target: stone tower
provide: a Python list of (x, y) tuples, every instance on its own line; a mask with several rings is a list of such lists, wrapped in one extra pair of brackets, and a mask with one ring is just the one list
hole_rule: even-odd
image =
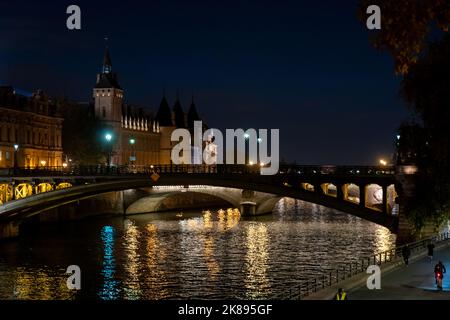
[(108, 48), (106, 47), (104, 55), (102, 69), (101, 73), (97, 74), (97, 80), (93, 90), (94, 105), (95, 111), (95, 118), (102, 126), (112, 134), (113, 140), (111, 143), (111, 156), (112, 154), (111, 164), (120, 164), (120, 156), (122, 140), (121, 137), (122, 113), (123, 97), (123, 91), (118, 82), (117, 75), (112, 72), (112, 63)]
[(122, 114), (123, 95), (123, 91), (118, 82), (117, 75), (112, 72), (112, 64), (108, 49), (106, 47), (103, 61), (102, 72), (98, 74), (96, 84), (93, 90), (93, 96), (95, 103), (95, 116), (97, 120), (103, 122), (107, 125), (115, 128), (120, 127)]

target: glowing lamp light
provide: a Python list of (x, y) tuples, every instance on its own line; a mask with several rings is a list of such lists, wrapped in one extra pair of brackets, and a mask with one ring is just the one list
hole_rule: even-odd
[(387, 165), (387, 161), (383, 160), (385, 159), (380, 159), (379, 162), (382, 166), (386, 166)]
[(245, 139), (249, 139), (250, 135), (248, 133), (244, 133), (244, 137)]
[(14, 144), (14, 148), (16, 152), (17, 151), (19, 147), (19, 145), (18, 144)]
[(44, 160), (40, 161), (40, 164), (43, 166), (47, 165), (46, 164), (46, 162), (47, 161)]
[(264, 163), (262, 161), (260, 164), (261, 167), (264, 167)]
[(110, 133), (106, 133), (108, 134), (105, 134), (105, 138), (109, 143), (112, 139), (112, 135)]
[(254, 164), (253, 161), (249, 161), (249, 164), (250, 166)]
[(260, 143), (262, 142), (262, 138), (258, 138), (257, 140), (259, 144)]
[(63, 168), (67, 168), (68, 164), (64, 162), (63, 165), (62, 163)]
[(135, 144), (136, 140), (133, 138), (132, 137), (129, 141), (130, 144), (133, 145)]
[(155, 167), (152, 165), (149, 167), (152, 169)]

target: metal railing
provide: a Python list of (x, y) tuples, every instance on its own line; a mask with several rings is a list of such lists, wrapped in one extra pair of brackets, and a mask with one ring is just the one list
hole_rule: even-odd
[[(106, 166), (102, 165), (88, 166), (82, 166), (72, 165), (65, 167), (59, 166), (59, 167), (17, 168), (12, 168), (0, 169), (0, 176), (7, 177), (24, 176), (31, 177), (64, 175), (72, 176), (93, 175), (123, 175), (161, 173), (169, 173), (173, 174), (180, 173), (230, 174), (245, 174), (260, 175), (260, 166), (256, 165), (232, 165), (228, 164), (206, 165), (170, 165), (128, 166)], [(281, 165), (276, 176), (312, 176), (329, 175), (378, 176), (393, 175), (395, 172), (395, 168), (390, 166), (331, 166), (309, 165)]]
[(397, 247), (354, 262), (351, 262), (340, 266), (335, 270), (324, 273), (320, 276), (310, 279), (305, 280), (283, 292), (271, 298), (274, 299), (287, 300), (294, 300), (301, 299), (309, 295), (348, 279), (354, 276), (365, 272), (370, 265), (377, 265), (379, 266), (385, 263), (394, 261), (397, 259), (402, 258), (402, 252), (404, 247), (408, 246), (410, 250), (411, 256), (419, 254), (426, 250), (427, 246), (430, 242), (437, 243), (443, 242), (449, 240), (449, 231), (441, 234)]

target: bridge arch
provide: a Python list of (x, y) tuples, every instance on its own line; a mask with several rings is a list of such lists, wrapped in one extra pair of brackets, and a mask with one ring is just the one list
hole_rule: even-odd
[[(209, 200), (212, 204), (214, 200), (221, 200), (216, 203), (220, 203), (228, 208), (239, 208), (241, 203), (232, 195), (215, 191), (211, 192), (197, 188), (199, 189), (180, 190), (176, 190), (152, 193), (133, 202), (125, 210), (125, 214), (136, 214), (156, 212), (181, 209), (188, 204), (194, 209), (196, 205), (196, 201), (203, 201), (202, 206), (207, 208)], [(203, 195), (203, 197), (196, 198), (196, 195)]]
[(356, 204), (360, 204), (361, 200), (361, 195), (360, 186), (357, 185), (353, 183), (345, 183), (343, 187), (345, 191), (343, 199), (345, 200)]
[(337, 197), (337, 187), (335, 184), (327, 182), (328, 183), (325, 183), (321, 184), (321, 187), (324, 194), (329, 196), (336, 197)]

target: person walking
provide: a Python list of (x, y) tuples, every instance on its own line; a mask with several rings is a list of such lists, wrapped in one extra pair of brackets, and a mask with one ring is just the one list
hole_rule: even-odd
[(347, 300), (347, 295), (345, 291), (341, 288), (339, 288), (337, 293), (335, 297), (335, 300)]
[(435, 245), (432, 243), (434, 242), (430, 242), (427, 246), (428, 252), (428, 256), (430, 260), (430, 264), (433, 258), (433, 256)]
[(405, 245), (402, 250), (402, 254), (404, 261), (405, 265), (408, 266), (409, 262), (409, 258), (411, 253), (410, 249), (408, 245)]

